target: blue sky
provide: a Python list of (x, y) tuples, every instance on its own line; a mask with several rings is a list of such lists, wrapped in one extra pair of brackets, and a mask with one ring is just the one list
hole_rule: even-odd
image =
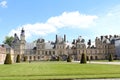
[(31, 42), (39, 38), (44, 38), (48, 41), (55, 40), (55, 35), (57, 34), (63, 36), (65, 33), (68, 41), (72, 41), (72, 39), (76, 38), (79, 36), (81, 36), (86, 39), (86, 43), (88, 39), (92, 39), (93, 42), (95, 38), (96, 37), (102, 35), (113, 35), (115, 34), (120, 35), (120, 0), (0, 0), (0, 43), (2, 43), (6, 35), (7, 36), (13, 36), (15, 32), (16, 33), (19, 35), (22, 27), (25, 29), (26, 33), (26, 38), (27, 42)]

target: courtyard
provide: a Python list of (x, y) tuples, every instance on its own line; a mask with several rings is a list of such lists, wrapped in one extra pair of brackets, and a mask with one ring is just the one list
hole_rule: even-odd
[(113, 78), (120, 78), (120, 65), (106, 64), (98, 64), (101, 62), (96, 63), (92, 62), (87, 64), (80, 64), (77, 62), (73, 62), (69, 63), (60, 61), (61, 62), (51, 61), (52, 62), (48, 61), (42, 61), (40, 62), (35, 62), (27, 63), (29, 62), (15, 64), (7, 65), (0, 65), (0, 80), (7, 80), (5, 79), (11, 80), (9, 79), (14, 80), (35, 80), (52, 79), (71, 79), (69, 80), (74, 79), (104, 79), (108, 78), (106, 79)]

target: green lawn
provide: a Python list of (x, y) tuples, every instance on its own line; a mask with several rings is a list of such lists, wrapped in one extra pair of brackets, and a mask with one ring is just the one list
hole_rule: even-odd
[(10, 80), (11, 79), (18, 80), (22, 79), (20, 80), (30, 80), (28, 79), (32, 80), (47, 79), (63, 79), (68, 78), (66, 79), (81, 78), (120, 78), (120, 65), (111, 65), (95, 64), (83, 64), (75, 63), (59, 62), (33, 62), (31, 63), (23, 63), (8, 65), (0, 65), (0, 79), (2, 80), (6, 79)]

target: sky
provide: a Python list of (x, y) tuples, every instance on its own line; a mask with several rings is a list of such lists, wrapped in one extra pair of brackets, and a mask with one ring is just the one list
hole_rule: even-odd
[(32, 42), (37, 39), (39, 38), (43, 38), (47, 41), (54, 41), (55, 39), (55, 35), (57, 34), (61, 36), (63, 36), (65, 33), (67, 37), (67, 41), (71, 41), (78, 38), (78, 36), (82, 36), (85, 40), (87, 43), (88, 39), (91, 39), (94, 43), (94, 41), (96, 37), (100, 37), (102, 35), (116, 35), (114, 34), (120, 35), (120, 0), (0, 0), (0, 43), (1, 43), (5, 40), (5, 36), (14, 36), (15, 33), (17, 33), (19, 37), (20, 33), (20, 31), (23, 27), (25, 29), (26, 41), (28, 42)]

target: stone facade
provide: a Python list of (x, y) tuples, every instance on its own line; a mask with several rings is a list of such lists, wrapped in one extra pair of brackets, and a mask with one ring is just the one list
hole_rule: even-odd
[(37, 41), (33, 43), (29, 43), (29, 45), (25, 40), (25, 32), (23, 28), (21, 31), (20, 40), (17, 35), (16, 33), (14, 36), (14, 40), (12, 44), (12, 48), (13, 48), (16, 55), (19, 54), (21, 55), (21, 60), (26, 56), (28, 61), (31, 60), (35, 61), (44, 60), (53, 60), (57, 59), (58, 55), (59, 56), (61, 60), (66, 60), (67, 56), (70, 55), (71, 55), (73, 60), (80, 60), (81, 58), (81, 54), (84, 53), (86, 54), (88, 60), (100, 60), (107, 59), (110, 53), (111, 54), (112, 54), (114, 58), (117, 58), (116, 51), (115, 42), (117, 38), (120, 38), (119, 36), (101, 36), (100, 38), (96, 37), (95, 41), (95, 45), (94, 46), (90, 45), (87, 46), (84, 39), (80, 36), (80, 37), (77, 38), (79, 39), (74, 39), (72, 43), (70, 43), (67, 41), (66, 40), (66, 35), (65, 35), (62, 37), (61, 37), (57, 35), (56, 34), (55, 41), (50, 41), (46, 42), (45, 39), (39, 38), (41, 39), (35, 40)]
[(15, 63), (16, 59), (15, 58), (14, 49), (13, 49), (7, 44), (2, 44), (6, 50), (6, 54), (11, 54), (11, 57), (12, 63)]
[(6, 56), (6, 49), (2, 44), (0, 47), (0, 64), (3, 64)]
[(14, 49), (14, 62), (16, 62), (16, 58), (18, 54), (20, 55), (21, 59), (22, 60), (23, 60), (25, 52), (25, 43), (26, 45), (25, 36), (25, 32), (23, 28), (21, 31), (20, 38), (20, 40), (16, 33), (14, 35), (14, 39), (12, 43), (11, 48)]

